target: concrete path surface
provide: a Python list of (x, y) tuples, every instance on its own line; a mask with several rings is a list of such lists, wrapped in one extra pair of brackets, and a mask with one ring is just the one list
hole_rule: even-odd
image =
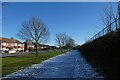
[(96, 72), (95, 71), (90, 65), (85, 62), (85, 60), (80, 54), (77, 50), (73, 50), (75, 51), (67, 52), (66, 54), (62, 54), (55, 57), (49, 59), (39, 64), (35, 64), (30, 67), (25, 68), (24, 70), (20, 70), (16, 72), (10, 74), (3, 78), (6, 79), (10, 78), (14, 78), (27, 79), (25, 80), (30, 79), (28, 80), (32, 79), (34, 80), (35, 79), (50, 78), (68, 78), (80, 80), (83, 79), (99, 80), (97, 79), (103, 80), (104, 78), (104, 77), (100, 75)]

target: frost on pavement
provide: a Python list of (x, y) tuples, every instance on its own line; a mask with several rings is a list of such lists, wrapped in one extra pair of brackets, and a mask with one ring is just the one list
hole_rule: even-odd
[(37, 64), (35, 64), (30, 67), (28, 67), (22, 70), (20, 70), (16, 72), (10, 74), (5, 77), (4, 76), (4, 80), (6, 78), (32, 78), (36, 79), (41, 78), (76, 78), (81, 79), (79, 78), (83, 79), (81, 78), (98, 79), (103, 80), (104, 78), (104, 77), (100, 75), (96, 72), (95, 71), (90, 65), (86, 63), (84, 58), (81, 56), (79, 52), (75, 50), (76, 51), (67, 52), (69, 53), (59, 55), (55, 57), (54, 57), (42, 62), (43, 63)]

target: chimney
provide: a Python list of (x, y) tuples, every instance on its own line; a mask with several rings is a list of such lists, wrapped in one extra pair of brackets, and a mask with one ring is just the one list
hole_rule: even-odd
[(13, 39), (13, 37), (10, 38)]

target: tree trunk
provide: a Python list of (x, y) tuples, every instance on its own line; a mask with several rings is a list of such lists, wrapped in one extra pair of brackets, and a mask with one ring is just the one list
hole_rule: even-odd
[(38, 56), (38, 43), (36, 43), (36, 59)]

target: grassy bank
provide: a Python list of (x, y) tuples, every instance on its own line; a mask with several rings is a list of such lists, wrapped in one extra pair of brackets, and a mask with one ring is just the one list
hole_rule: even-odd
[(66, 52), (45, 52), (47, 53), (39, 54), (37, 58), (36, 59), (35, 54), (27, 54), (19, 56), (13, 57), (6, 57), (2, 58), (2, 76), (4, 76), (11, 73), (24, 68), (33, 64), (36, 64), (48, 59), (55, 56), (65, 53)]
[(120, 80), (120, 73), (119, 75), (120, 67), (120, 61), (119, 63), (120, 59), (120, 30), (117, 31), (119, 32), (112, 32), (103, 37), (101, 37), (89, 43), (82, 45), (79, 49), (82, 54), (86, 59), (86, 60), (100, 71), (103, 73), (106, 78), (106, 79), (110, 80), (114, 80), (118, 79)]

